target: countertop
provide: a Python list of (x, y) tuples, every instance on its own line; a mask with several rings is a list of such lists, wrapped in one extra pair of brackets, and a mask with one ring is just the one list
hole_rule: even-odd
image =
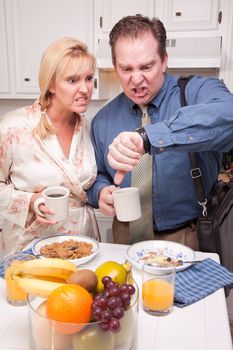
[[(153, 316), (146, 314), (142, 309), (140, 299), (138, 326), (138, 341), (137, 350), (147, 349), (148, 350), (205, 350), (232, 350), (232, 343), (227, 310), (225, 296), (223, 288), (219, 290), (207, 297), (196, 303), (181, 309), (174, 307), (173, 312), (169, 315), (161, 317)], [(0, 278), (0, 350), (28, 350), (28, 329), (27, 306), (11, 306), (5, 300), (5, 288), (4, 279)], [(97, 266), (104, 261), (110, 260), (114, 260), (122, 263), (126, 257), (126, 251), (128, 246), (108, 243), (101, 243), (100, 253), (90, 262), (90, 265)], [(196, 252), (196, 259), (201, 259), (209, 257), (217, 261), (219, 260), (217, 254), (211, 254)], [(141, 272), (135, 268), (133, 270), (134, 277), (140, 288), (141, 282)]]

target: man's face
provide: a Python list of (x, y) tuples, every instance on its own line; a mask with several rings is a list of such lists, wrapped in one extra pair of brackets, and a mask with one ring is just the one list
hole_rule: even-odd
[(115, 48), (115, 69), (125, 94), (135, 103), (145, 105), (154, 98), (159, 91), (164, 81), (164, 76), (167, 66), (167, 55), (162, 62), (158, 52), (158, 43), (154, 38), (151, 33), (146, 33), (139, 37), (134, 39), (126, 37), (121, 37), (117, 40)]

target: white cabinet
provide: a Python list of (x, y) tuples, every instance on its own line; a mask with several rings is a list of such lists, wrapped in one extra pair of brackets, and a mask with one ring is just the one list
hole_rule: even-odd
[(1, 61), (0, 68), (0, 94), (4, 95), (9, 93), (10, 89), (9, 80), (9, 69), (7, 55), (7, 41), (6, 30), (5, 11), (5, 7), (4, 0), (0, 0), (0, 52), (0, 63)]
[(232, 23), (233, 1), (227, 0), (101, 0), (0, 0), (0, 98), (29, 99), (37, 98), (39, 94), (38, 81), (38, 73), (41, 56), (48, 45), (54, 40), (62, 36), (74, 36), (84, 41), (88, 46), (90, 51), (97, 55), (97, 67), (100, 60), (103, 70), (97, 70), (93, 99), (104, 99), (109, 97), (110, 75), (105, 68), (111, 68), (111, 55), (108, 43), (108, 35), (114, 24), (123, 16), (141, 14), (158, 17), (164, 22), (169, 39), (181, 37), (218, 36), (222, 38), (221, 45), (222, 49), (220, 77), (233, 86), (232, 51)]
[[(77, 0), (62, 1), (50, 0), (7, 0), (7, 14), (9, 21), (9, 26), (12, 31), (11, 36), (13, 40), (13, 45), (15, 61), (16, 94), (29, 93), (38, 93), (38, 70), (41, 57), (44, 51), (51, 42), (60, 37), (65, 36), (75, 36), (88, 43), (91, 50), (93, 50), (91, 24), (86, 20), (92, 11), (91, 5), (91, 1), (84, 0), (77, 2)], [(92, 19), (89, 21), (92, 23)]]
[(119, 21), (123, 17), (129, 15), (143, 14), (145, 15), (152, 16), (154, 11), (154, 0), (99, 0), (95, 0), (95, 32), (96, 40), (101, 37), (108, 35), (112, 28), (115, 23)]
[(217, 31), (221, 19), (220, 6), (220, 0), (155, 0), (155, 12), (156, 16), (160, 18), (165, 25), (167, 31)]
[[(5, 63), (7, 54), (9, 59), (10, 78), (11, 88), (9, 92), (8, 84), (9, 80), (7, 76), (8, 68), (4, 69), (4, 77), (2, 70), (2, 63), (0, 70), (0, 97), (4, 98), (37, 98), (39, 94), (38, 81), (38, 75), (40, 60), (44, 51), (51, 42), (60, 37), (67, 36), (74, 36), (85, 42), (88, 46), (90, 51), (94, 53), (94, 36), (93, 25), (94, 21), (93, 16), (93, 0), (5, 0), (0, 0), (1, 11), (0, 12), (0, 36), (1, 44), (0, 57)], [(7, 24), (7, 38), (9, 45), (9, 52), (7, 53), (5, 42), (5, 17)], [(3, 94), (3, 88), (9, 94)]]
[[(219, 60), (220, 62), (220, 69), (217, 71), (219, 78), (223, 79), (228, 88), (233, 92), (233, 62), (232, 58), (233, 48), (232, 38), (233, 32), (233, 0), (155, 0), (154, 14), (162, 20), (167, 31), (167, 36), (169, 39), (178, 38), (190, 38), (190, 44), (187, 45), (187, 51), (194, 49), (195, 42), (194, 38), (209, 38), (216, 43), (217, 37), (221, 38), (221, 47)], [(210, 54), (214, 46), (211, 44)], [(196, 44), (197, 52), (200, 47)], [(167, 43), (172, 42), (170, 39)], [(212, 67), (218, 67), (217, 65)]]
[(156, 0), (95, 0), (95, 14), (94, 18), (95, 40), (95, 52), (97, 59), (97, 66), (102, 70), (113, 69), (111, 58), (111, 54), (109, 44), (109, 34), (114, 25), (124, 16), (140, 14), (145, 15), (152, 17), (154, 12), (154, 4)]

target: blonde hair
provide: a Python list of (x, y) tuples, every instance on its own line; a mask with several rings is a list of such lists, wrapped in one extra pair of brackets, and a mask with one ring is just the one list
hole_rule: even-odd
[(51, 95), (50, 88), (57, 78), (63, 77), (66, 68), (71, 60), (77, 60), (77, 71), (81, 73), (85, 71), (88, 67), (93, 66), (93, 71), (95, 68), (95, 58), (88, 50), (87, 45), (75, 38), (69, 37), (64, 37), (57, 40), (50, 44), (44, 53), (41, 60), (39, 74), (39, 80), (40, 92), (39, 103), (41, 107), (41, 117), (37, 126), (35, 127), (34, 132), (39, 135), (42, 139), (47, 137), (49, 135), (57, 133), (55, 129), (49, 122), (46, 115), (46, 108), (50, 105), (51, 99)]

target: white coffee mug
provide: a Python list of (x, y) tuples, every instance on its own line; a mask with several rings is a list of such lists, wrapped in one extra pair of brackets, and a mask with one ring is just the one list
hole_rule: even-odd
[(118, 220), (124, 222), (133, 221), (139, 219), (141, 216), (141, 205), (140, 200), (139, 189), (135, 187), (126, 187), (128, 188), (123, 188), (115, 190), (112, 194), (113, 196), (114, 205), (116, 213), (116, 216)]
[[(52, 186), (47, 188), (42, 191), (42, 197), (38, 198), (34, 203), (34, 209), (37, 215), (43, 216), (50, 220), (55, 221), (57, 222), (66, 220), (69, 214), (69, 196), (70, 192), (67, 188), (60, 186)], [(49, 214), (45, 214), (41, 212), (39, 208), (40, 204), (45, 204), (48, 208), (53, 210), (54, 214), (55, 215)]]

